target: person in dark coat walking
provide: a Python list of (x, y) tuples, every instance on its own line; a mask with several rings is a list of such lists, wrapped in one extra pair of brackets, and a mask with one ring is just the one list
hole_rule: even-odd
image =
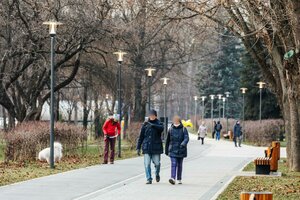
[(221, 132), (222, 128), (222, 126), (220, 122), (219, 120), (215, 126), (215, 130), (216, 134), (215, 137), (216, 135), (216, 140), (219, 141), (220, 139)]
[[(241, 124), (240, 126), (240, 121), (237, 121), (234, 127), (234, 136), (233, 141), (234, 139), (235, 147), (240, 147), (241, 147), (241, 143), (243, 138), (242, 129)], [(237, 142), (238, 144), (239, 145), (237, 146)]]
[(215, 127), (216, 129), (216, 123), (217, 125), (216, 121), (213, 121), (213, 125), (212, 136), (213, 140), (215, 137), (216, 131)]
[(159, 182), (160, 180), (160, 163), (161, 155), (163, 152), (162, 138), (162, 133), (164, 129), (164, 127), (162, 123), (157, 119), (157, 112), (154, 110), (150, 110), (149, 113), (149, 119), (143, 125), (141, 129), (139, 138), (137, 144), (137, 152), (139, 156), (142, 148), (142, 152), (144, 155), (144, 160), (145, 170), (147, 181), (146, 185), (147, 184), (152, 184), (151, 164), (151, 160), (154, 163), (156, 171), (155, 176), (156, 174), (156, 181)]
[(173, 123), (169, 130), (168, 129), (168, 133), (166, 141), (165, 152), (171, 159), (171, 177), (169, 180), (170, 183), (174, 185), (176, 182), (176, 175), (179, 184), (182, 184), (182, 177), (183, 159), (188, 156), (187, 155), (187, 145), (189, 141), (189, 135), (187, 129), (182, 125), (181, 120), (179, 116), (175, 116), (173, 119)]

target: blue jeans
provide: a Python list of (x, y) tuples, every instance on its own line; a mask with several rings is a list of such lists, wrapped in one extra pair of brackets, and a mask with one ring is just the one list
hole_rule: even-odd
[(220, 140), (220, 131), (216, 131), (216, 140)]
[(161, 157), (160, 154), (144, 154), (144, 162), (146, 177), (148, 181), (152, 181), (151, 165), (151, 161), (152, 161), (155, 167), (155, 175), (158, 176), (159, 176), (160, 170), (160, 161)]
[(176, 179), (176, 174), (177, 176), (177, 180), (182, 180), (182, 178), (183, 158), (171, 157), (171, 178)]

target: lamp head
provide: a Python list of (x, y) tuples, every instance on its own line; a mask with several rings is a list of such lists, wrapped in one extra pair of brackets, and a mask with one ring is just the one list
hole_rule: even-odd
[(107, 101), (109, 98), (109, 94), (106, 94), (106, 97), (105, 97)]
[(266, 83), (261, 81), (256, 83), (258, 84), (260, 89), (264, 88), (264, 86)]
[(243, 95), (244, 94), (245, 94), (248, 89), (246, 88), (240, 88), (240, 89)]
[(50, 26), (49, 27), (49, 33), (51, 36), (55, 36), (56, 34), (57, 26), (62, 25), (63, 23), (55, 21), (47, 21), (49, 22), (45, 22), (42, 24)]
[(215, 95), (210, 95), (211, 100), (214, 100)]
[(229, 97), (231, 93), (229, 92), (225, 92), (226, 97), (228, 98)]
[(206, 101), (204, 100), (208, 97), (204, 96), (201, 96), (202, 101)]
[(128, 54), (127, 53), (122, 51), (117, 51), (119, 52), (114, 52), (113, 54), (117, 55), (118, 59), (118, 63), (119, 61), (120, 63), (124, 61), (123, 60), (124, 55)]
[(197, 101), (198, 100), (198, 96), (194, 96), (194, 100)]
[(169, 80), (171, 80), (169, 78), (165, 77), (161, 79), (163, 81), (163, 85), (167, 85)]
[(226, 97), (222, 97), (223, 102), (227, 101), (226, 100)]
[(147, 75), (148, 77), (152, 77), (153, 76), (153, 72), (157, 69), (155, 69), (151, 67), (147, 68), (144, 70), (147, 71)]
[(221, 100), (223, 95), (221, 94), (219, 94), (217, 95), (219, 100)]

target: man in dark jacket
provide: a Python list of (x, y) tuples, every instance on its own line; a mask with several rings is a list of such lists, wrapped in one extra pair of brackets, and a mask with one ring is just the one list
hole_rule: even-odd
[(147, 184), (152, 184), (151, 165), (151, 161), (154, 163), (156, 171), (156, 181), (159, 182), (160, 180), (160, 157), (163, 152), (162, 137), (161, 139), (162, 133), (164, 128), (162, 123), (157, 119), (157, 112), (154, 110), (150, 110), (149, 113), (149, 120), (143, 124), (137, 144), (137, 152), (139, 156), (142, 148), (142, 152), (144, 155), (144, 159), (145, 171), (147, 180)]
[(219, 120), (215, 126), (216, 135), (216, 139), (217, 141), (220, 140), (220, 136), (222, 128), (222, 126)]
[(237, 121), (234, 127), (234, 138), (233, 138), (235, 145), (236, 148), (237, 146), (237, 142), (240, 148), (241, 147), (241, 143), (243, 138), (242, 133), (242, 128), (240, 124), (240, 121)]

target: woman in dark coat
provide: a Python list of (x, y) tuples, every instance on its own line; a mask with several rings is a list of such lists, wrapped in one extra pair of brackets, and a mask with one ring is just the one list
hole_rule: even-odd
[(182, 181), (182, 171), (183, 159), (188, 156), (187, 155), (187, 145), (189, 141), (189, 135), (187, 129), (182, 125), (181, 120), (179, 116), (175, 116), (173, 119), (173, 123), (169, 130), (168, 131), (165, 150), (167, 155), (171, 158), (171, 177), (169, 180), (170, 183), (174, 185), (176, 182), (176, 175), (179, 184), (182, 184), (181, 179)]

